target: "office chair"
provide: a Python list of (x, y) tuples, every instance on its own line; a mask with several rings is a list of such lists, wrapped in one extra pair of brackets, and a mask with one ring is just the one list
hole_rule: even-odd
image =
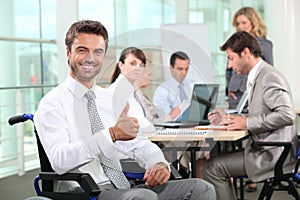
[[(291, 195), (297, 200), (300, 200), (299, 195), (296, 188), (296, 182), (300, 180), (300, 175), (298, 172), (300, 161), (300, 146), (298, 149), (296, 163), (294, 170), (290, 173), (283, 173), (283, 165), (290, 151), (293, 144), (290, 142), (252, 142), (252, 148), (258, 149), (263, 146), (276, 146), (280, 147), (281, 145), (284, 149), (277, 161), (274, 168), (274, 177), (258, 182), (260, 183), (264, 183), (262, 189), (258, 198), (258, 200), (270, 200), (274, 191), (287, 191)], [(240, 196), (239, 200), (244, 200), (244, 196), (243, 187), (244, 187), (243, 180), (246, 176), (241, 177), (235, 177), (235, 179), (240, 179)], [(245, 185), (252, 183), (252, 181), (246, 181)]]
[[(98, 195), (100, 194), (100, 190), (98, 186), (94, 181), (91, 176), (87, 173), (66, 173), (62, 175), (56, 174), (52, 168), (47, 156), (41, 143), (39, 137), (35, 128), (34, 129), (35, 135), (37, 140), (38, 152), (39, 155), (41, 172), (34, 180), (34, 187), (36, 192), (38, 196), (48, 197), (57, 200), (88, 200), (86, 199), (96, 200)], [(131, 185), (136, 185), (144, 183), (143, 177), (146, 169), (141, 168), (136, 162), (131, 159), (123, 159), (120, 160), (123, 172), (129, 181)], [(54, 182), (59, 180), (70, 181), (76, 181), (81, 187), (83, 192), (79, 193), (78, 192), (74, 193), (67, 192), (67, 193), (54, 191)], [(8, 123), (12, 125), (30, 120), (33, 122), (34, 114), (22, 114), (24, 115), (19, 115), (9, 118)], [(178, 179), (182, 178), (173, 165), (170, 165), (171, 169), (171, 179)], [(40, 188), (39, 181), (41, 181), (42, 189)]]
[(295, 181), (299, 180), (300, 176), (298, 173), (299, 164), (300, 160), (300, 147), (298, 147), (297, 158), (295, 167), (293, 172), (289, 173), (284, 173), (283, 170), (283, 164), (291, 150), (291, 148), (293, 144), (290, 142), (255, 142), (252, 144), (252, 148), (258, 149), (263, 146), (275, 146), (280, 147), (280, 146), (284, 147), (284, 149), (279, 158), (275, 166), (274, 171), (274, 177), (268, 179), (263, 181), (264, 183), (263, 187), (260, 193), (258, 200), (270, 200), (272, 195), (274, 191), (286, 191), (291, 195), (297, 200), (300, 200), (300, 198), (296, 188), (296, 184)]

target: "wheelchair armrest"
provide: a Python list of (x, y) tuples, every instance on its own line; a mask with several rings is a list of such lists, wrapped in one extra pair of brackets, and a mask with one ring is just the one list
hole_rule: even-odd
[(97, 196), (100, 194), (100, 190), (98, 186), (94, 181), (90, 175), (91, 174), (85, 173), (67, 173), (60, 175), (57, 174), (53, 172), (41, 172), (39, 175), (41, 180), (59, 180), (72, 181), (76, 181), (81, 187), (84, 191), (90, 195)]
[(275, 165), (275, 169), (274, 174), (275, 177), (283, 177), (284, 175), (283, 170), (283, 166), (284, 162), (286, 159), (291, 150), (292, 144), (291, 142), (264, 142), (256, 141), (251, 144), (251, 147), (255, 149), (259, 149), (259, 147), (265, 146), (269, 146), (284, 147), (284, 149), (277, 161)]
[[(130, 159), (122, 159), (120, 160), (122, 168), (122, 169), (126, 177), (128, 178), (143, 179), (144, 173), (145, 173), (145, 169), (139, 166), (134, 160)], [(171, 178), (174, 179), (181, 179), (182, 177), (178, 172), (173, 165), (174, 164), (170, 164), (171, 174)]]
[(182, 179), (182, 177), (172, 163), (171, 165), (170, 163), (171, 174), (171, 178), (175, 180), (178, 179)]

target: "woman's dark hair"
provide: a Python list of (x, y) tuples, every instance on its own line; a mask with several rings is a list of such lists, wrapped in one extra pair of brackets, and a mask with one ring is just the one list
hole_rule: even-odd
[[(130, 47), (126, 48), (122, 51), (118, 62), (121, 62), (124, 64), (125, 60), (129, 54), (131, 54), (133, 55), (140, 60), (141, 60), (144, 65), (146, 65), (146, 57), (144, 53), (141, 49), (134, 47)], [(120, 67), (119, 69), (118, 63), (117, 63), (115, 67), (115, 70), (111, 78), (111, 83), (115, 82), (115, 81), (121, 72)]]
[(227, 49), (231, 49), (232, 51), (236, 53), (240, 56), (242, 51), (247, 47), (252, 54), (256, 57), (261, 57), (262, 54), (260, 46), (255, 37), (245, 31), (240, 31), (235, 33), (220, 47), (221, 52), (222, 51), (226, 51)]
[(75, 38), (77, 38), (78, 35), (82, 33), (99, 35), (103, 37), (105, 41), (106, 45), (106, 47), (105, 51), (107, 50), (108, 44), (108, 34), (106, 29), (101, 23), (97, 21), (87, 20), (81, 20), (83, 21), (79, 21), (72, 24), (66, 34), (65, 43), (65, 44), (70, 51), (71, 51), (71, 47), (73, 43)]

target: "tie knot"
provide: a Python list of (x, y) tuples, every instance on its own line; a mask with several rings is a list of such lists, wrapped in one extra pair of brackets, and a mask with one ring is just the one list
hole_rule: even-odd
[(87, 101), (92, 101), (96, 98), (95, 94), (92, 90), (88, 90), (84, 96), (89, 100)]

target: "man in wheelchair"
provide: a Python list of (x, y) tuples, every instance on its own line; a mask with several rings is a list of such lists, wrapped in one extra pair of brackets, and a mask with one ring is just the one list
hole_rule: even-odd
[[(83, 20), (72, 24), (65, 37), (66, 51), (70, 72), (66, 80), (43, 97), (34, 116), (35, 127), (43, 147), (54, 171), (59, 174), (71, 172), (89, 173), (101, 190), (98, 199), (174, 199), (196, 199), (211, 200), (216, 199), (215, 191), (212, 185), (203, 180), (197, 179), (186, 179), (169, 181), (170, 175), (169, 165), (160, 149), (142, 134), (148, 131), (154, 131), (150, 123), (139, 123), (145, 120), (139, 116), (134, 116), (127, 101), (133, 90), (133, 86), (124, 77), (113, 90), (102, 88), (96, 85), (96, 77), (100, 72), (107, 49), (108, 43), (108, 35), (105, 27), (97, 21)], [(133, 159), (142, 167), (146, 169), (144, 177), (145, 183), (132, 188), (122, 173), (118, 155), (118, 151)], [(78, 189), (76, 183), (60, 181), (55, 189), (70, 191)]]

